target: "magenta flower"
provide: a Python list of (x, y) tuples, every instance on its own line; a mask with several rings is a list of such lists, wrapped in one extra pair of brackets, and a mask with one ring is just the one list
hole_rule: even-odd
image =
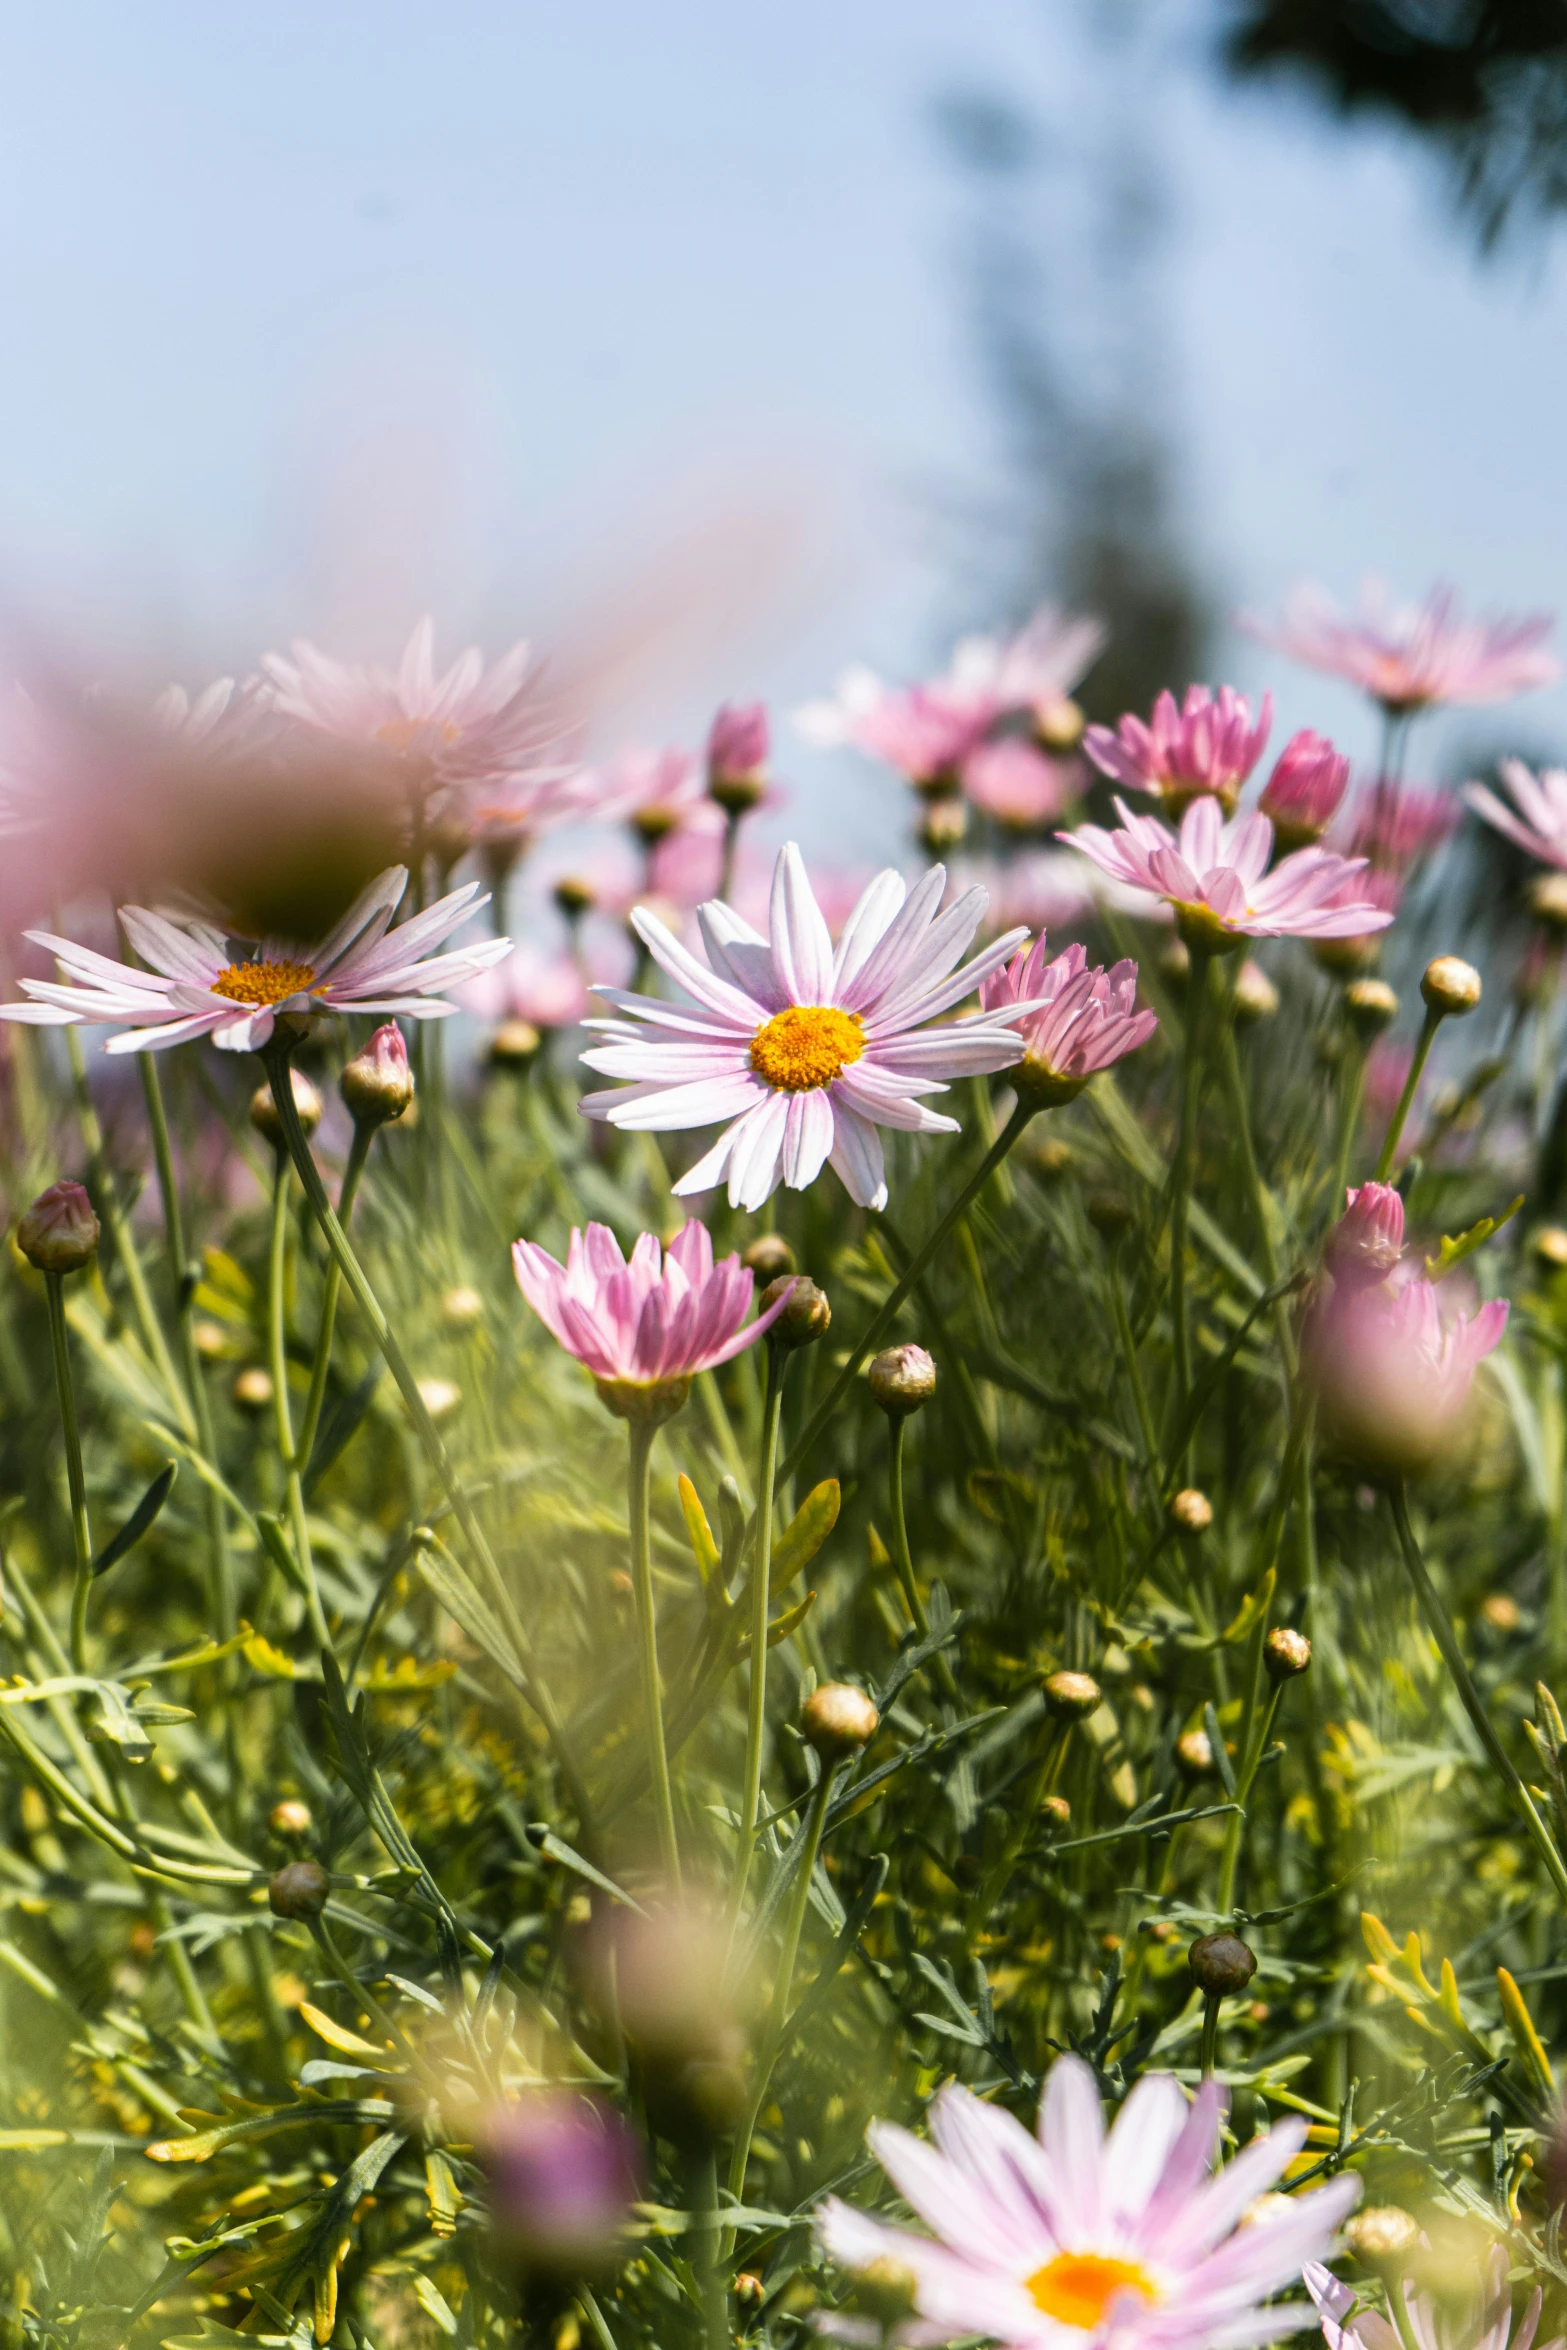
[(571, 1234), (565, 1268), (536, 1244), (520, 1239), (512, 1249), (515, 1275), (523, 1295), (560, 1344), (592, 1373), (602, 1401), (619, 1417), (661, 1420), (681, 1408), (694, 1375), (731, 1360), (766, 1332), (787, 1302), (787, 1290), (763, 1313), (748, 1323), (755, 1278), (734, 1253), (715, 1266), (710, 1235), (701, 1223), (689, 1220), (664, 1252), (656, 1235), (641, 1234), (627, 1262), (612, 1231), (598, 1223)]
[(1153, 794), (1178, 815), (1199, 795), (1213, 795), (1231, 814), (1241, 787), (1261, 757), (1271, 725), (1271, 695), (1264, 694), (1254, 727), (1248, 699), (1223, 685), (1214, 696), (1205, 686), (1193, 684), (1179, 707), (1168, 690), (1157, 697), (1149, 724), (1127, 713), (1114, 731), (1101, 725), (1088, 728), (1083, 739), (1085, 751), (1102, 771), (1126, 787)]
[(571, 2087), (530, 2089), (517, 2103), (491, 2113), (480, 2134), (479, 2150), (490, 2182), (490, 2224), (501, 2246), (531, 2270), (568, 2280), (596, 2273), (612, 2264), (623, 2242), (633, 2203), (646, 2191), (640, 2145), (619, 2112), (603, 2100)]
[(1474, 781), (1465, 787), (1464, 798), (1476, 813), (1538, 861), (1567, 870), (1567, 769), (1543, 769), (1537, 776), (1522, 761), (1512, 758), (1501, 761), (1499, 772), (1515, 804), (1516, 812), (1485, 786)]
[(1323, 1252), (1327, 1268), (1339, 1286), (1355, 1288), (1386, 1279), (1396, 1267), (1402, 1254), (1404, 1238), (1404, 1202), (1395, 1186), (1372, 1182), (1347, 1191), (1346, 1212), (1330, 1233)]
[(1274, 824), (1277, 847), (1286, 853), (1316, 842), (1327, 831), (1343, 800), (1349, 777), (1349, 762), (1326, 738), (1308, 729), (1297, 732), (1286, 745), (1260, 798), (1260, 810)]
[(1282, 620), (1272, 624), (1242, 614), (1240, 624), (1249, 634), (1303, 663), (1354, 683), (1393, 714), (1405, 714), (1440, 703), (1485, 703), (1557, 681), (1562, 665), (1540, 645), (1554, 625), (1554, 614), (1539, 614), (1483, 620), (1461, 618), (1453, 590), (1438, 586), (1420, 606), (1393, 606), (1382, 583), (1369, 578), (1362, 587), (1359, 618), (1347, 618), (1320, 588), (1305, 582), (1288, 598)]
[(1007, 736), (981, 745), (964, 760), (961, 777), (964, 794), (972, 804), (1010, 830), (1027, 830), (1057, 822), (1081, 786), (1081, 767), (1074, 761), (1050, 757), (1019, 737)]
[(744, 705), (722, 705), (716, 714), (709, 732), (706, 752), (709, 789), (751, 784), (764, 778), (770, 750), (769, 724), (764, 703)]
[(1042, 934), (1031, 948), (1021, 947), (1010, 962), (981, 983), (980, 1004), (987, 1013), (1027, 1001), (1041, 1005), (1019, 1021), (1017, 1031), (1024, 1043), (1024, 1057), (1011, 1077), (1020, 1098), (1045, 1108), (1072, 1099), (1096, 1072), (1106, 1069), (1146, 1042), (1158, 1025), (1155, 1013), (1136, 1009), (1137, 965), (1128, 958), (1109, 969), (1088, 966), (1084, 946), (1075, 942), (1051, 961)]
[(1351, 1239), (1343, 1248), (1353, 1267), (1348, 1279), (1337, 1267), (1330, 1291), (1314, 1303), (1304, 1330), (1303, 1362), (1316, 1396), (1319, 1428), (1326, 1446), (1372, 1474), (1399, 1477), (1427, 1468), (1452, 1449), (1466, 1419), (1475, 1369), (1500, 1343), (1510, 1311), (1506, 1301), (1490, 1300), (1474, 1314), (1443, 1318), (1437, 1287), (1425, 1279), (1375, 1273), (1371, 1261), (1375, 1243), (1357, 1256)]
[(1133, 815), (1118, 798), (1115, 804), (1124, 829), (1112, 834), (1089, 824), (1063, 836), (1115, 882), (1172, 906), (1185, 943), (1212, 952), (1232, 951), (1247, 937), (1288, 936), (1314, 939), (1356, 936), (1386, 927), (1393, 915), (1357, 893), (1364, 860), (1345, 859), (1317, 846), (1300, 850), (1269, 869), (1274, 827), (1257, 812), (1226, 821), (1216, 797), (1195, 800), (1182, 818), (1179, 837), (1157, 819)]

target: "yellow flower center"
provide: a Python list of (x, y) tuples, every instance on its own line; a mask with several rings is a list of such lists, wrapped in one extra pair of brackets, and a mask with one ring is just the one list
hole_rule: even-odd
[(211, 992), (240, 1003), (260, 1006), (276, 1004), (310, 987), (315, 978), (314, 967), (301, 961), (256, 961), (227, 966), (211, 984)]
[(1099, 2325), (1115, 2296), (1126, 2291), (1137, 2292), (1148, 2303), (1160, 2299), (1158, 2288), (1143, 2268), (1134, 2263), (1092, 2253), (1061, 2252), (1026, 2280), (1026, 2288), (1039, 2311), (1056, 2321), (1088, 2331)]
[(843, 1068), (861, 1057), (865, 1049), (865, 1031), (859, 1017), (836, 1006), (789, 1006), (769, 1018), (753, 1036), (749, 1057), (751, 1069), (774, 1089), (797, 1092), (823, 1087), (837, 1078)]

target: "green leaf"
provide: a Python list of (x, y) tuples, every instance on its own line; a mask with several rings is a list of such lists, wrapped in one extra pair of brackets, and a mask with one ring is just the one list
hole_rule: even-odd
[(420, 1542), (416, 1554), (417, 1569), (433, 1593), (464, 1632), (496, 1663), (514, 1686), (525, 1691), (529, 1685), (526, 1670), (510, 1638), (496, 1615), (444, 1545)]
[(279, 1517), (272, 1512), (258, 1511), (255, 1522), (263, 1544), (272, 1562), (277, 1566), (292, 1589), (302, 1597), (309, 1598), (308, 1586), (301, 1568), (295, 1558)]
[(323, 1416), (303, 1479), (307, 1491), (315, 1486), (349, 1443), (367, 1414), (383, 1375), (384, 1365), (376, 1359), (354, 1387), (338, 1397)]
[(769, 1594), (777, 1594), (813, 1559), (837, 1521), (841, 1499), (839, 1480), (830, 1478), (817, 1485), (806, 1498), (773, 1549), (769, 1579)]
[(1424, 1271), (1430, 1280), (1440, 1280), (1459, 1262), (1486, 1242), (1515, 1216), (1524, 1204), (1525, 1195), (1519, 1193), (1499, 1216), (1482, 1218), (1456, 1238), (1443, 1236), (1436, 1256), (1425, 1259)]
[(91, 1571), (94, 1577), (101, 1576), (121, 1560), (151, 1527), (166, 1503), (178, 1473), (178, 1462), (171, 1460), (151, 1483), (132, 1513), (101, 1548), (93, 1559)]
[(689, 1477), (682, 1473), (678, 1481), (681, 1506), (697, 1567), (704, 1586), (709, 1584), (719, 1564), (719, 1551), (697, 1491)]

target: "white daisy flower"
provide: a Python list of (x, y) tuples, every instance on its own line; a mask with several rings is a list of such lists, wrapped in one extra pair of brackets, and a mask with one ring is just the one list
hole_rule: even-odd
[(1037, 1006), (1021, 1002), (917, 1032), (975, 990), (1027, 934), (1014, 929), (955, 970), (985, 913), (986, 892), (974, 887), (941, 913), (945, 869), (934, 866), (909, 892), (897, 872), (887, 869), (866, 887), (834, 948), (797, 848), (789, 843), (777, 857), (765, 939), (721, 900), (697, 909), (706, 962), (702, 963), (644, 908), (631, 915), (637, 933), (663, 971), (695, 1001), (696, 1009), (606, 987), (596, 991), (623, 1016), (589, 1022), (607, 1040), (583, 1056), (588, 1067), (631, 1084), (585, 1097), (583, 1113), (631, 1130), (678, 1131), (727, 1121), (720, 1139), (674, 1188), (682, 1195), (704, 1192), (727, 1179), (730, 1205), (754, 1211), (782, 1182), (805, 1189), (829, 1159), (856, 1203), (880, 1209), (888, 1198), (878, 1127), (925, 1133), (958, 1131), (957, 1121), (926, 1108), (922, 1097), (945, 1090), (946, 1080), (1009, 1068), (1023, 1056), (1015, 1024)]
[(205, 1035), (225, 1051), (259, 1050), (268, 1043), (279, 1015), (301, 1021), (328, 1010), (438, 1019), (458, 1009), (441, 995), (510, 953), (509, 940), (491, 939), (442, 955), (430, 953), (489, 901), (472, 882), (394, 930), (388, 927), (407, 886), (407, 870), (394, 866), (371, 883), (331, 932), (317, 945), (237, 939), (196, 918), (175, 919), (137, 907), (121, 908), (119, 920), (145, 968), (125, 964), (50, 933), (32, 930), (25, 935), (54, 954), (68, 978), (64, 982), (22, 979), (29, 1002), (0, 1005), (0, 1018), (33, 1025), (102, 1024), (123, 1029), (104, 1048), (112, 1054), (162, 1048)]

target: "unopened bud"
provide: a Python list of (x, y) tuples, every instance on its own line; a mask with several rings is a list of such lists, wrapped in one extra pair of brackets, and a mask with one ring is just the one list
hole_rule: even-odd
[(1551, 871), (1536, 876), (1529, 885), (1528, 900), (1531, 911), (1542, 925), (1553, 930), (1567, 930), (1567, 872)]
[(531, 1062), (540, 1050), (542, 1039), (541, 1031), (530, 1022), (520, 1018), (511, 1018), (500, 1023), (491, 1036), (488, 1047), (488, 1057), (492, 1065), (500, 1067), (521, 1067)]
[(574, 921), (593, 909), (597, 902), (597, 892), (591, 883), (581, 877), (568, 875), (562, 877), (556, 882), (552, 893), (556, 907), (568, 921)]
[(1494, 1630), (1505, 1635), (1517, 1632), (1521, 1623), (1521, 1612), (1517, 1603), (1509, 1593), (1493, 1592), (1481, 1603), (1480, 1614), (1487, 1624)]
[(302, 1837), (309, 1834), (313, 1826), (313, 1816), (308, 1806), (297, 1798), (285, 1799), (274, 1805), (268, 1816), (268, 1823), (273, 1832), (281, 1836)]
[(801, 1733), (825, 1764), (844, 1760), (868, 1743), (879, 1727), (880, 1715), (868, 1695), (850, 1684), (826, 1683), (816, 1689), (801, 1710)]
[(1238, 1020), (1251, 1021), (1271, 1018), (1278, 1012), (1280, 1000), (1277, 989), (1260, 966), (1248, 959), (1242, 963), (1236, 975), (1233, 998), (1234, 1013)]
[(1064, 695), (1037, 706), (1034, 716), (1034, 736), (1043, 749), (1058, 755), (1073, 751), (1081, 740), (1085, 729), (1085, 715), (1080, 705), (1070, 697)]
[(920, 843), (927, 853), (939, 856), (948, 853), (962, 842), (967, 833), (968, 813), (966, 802), (955, 796), (942, 796), (927, 800), (922, 809), (918, 832)]
[[(284, 1133), (270, 1086), (265, 1084), (255, 1089), (249, 1105), (249, 1119), (253, 1128), (279, 1152), (286, 1148)], [(322, 1112), (321, 1097), (313, 1081), (291, 1065), (288, 1071), (296, 1113), (302, 1130), (307, 1136), (316, 1131)]]
[(1541, 1266), (1552, 1272), (1567, 1268), (1567, 1230), (1559, 1226), (1545, 1226), (1538, 1229), (1532, 1238), (1530, 1245), (1537, 1261)]
[(716, 715), (709, 733), (707, 748), (708, 793), (729, 816), (741, 816), (757, 806), (766, 793), (770, 733), (764, 704), (722, 706)]
[(802, 1347), (821, 1339), (831, 1325), (831, 1310), (826, 1294), (806, 1276), (785, 1276), (768, 1284), (760, 1299), (760, 1310), (765, 1310), (775, 1303), (786, 1279), (792, 1281), (792, 1291), (778, 1319), (770, 1326), (769, 1337), (773, 1342), (792, 1348)]
[(1158, 970), (1166, 985), (1176, 994), (1181, 993), (1189, 982), (1191, 971), (1190, 951), (1182, 939), (1173, 936), (1165, 942), (1158, 955)]
[(274, 1388), (270, 1374), (261, 1366), (251, 1365), (238, 1372), (231, 1388), (232, 1399), (238, 1408), (248, 1413), (259, 1414), (269, 1409), (273, 1402)]
[(1442, 955), (1429, 963), (1421, 979), (1421, 994), (1429, 1009), (1440, 1016), (1460, 1016), (1472, 1012), (1481, 1001), (1482, 985), (1480, 975), (1474, 967), (1456, 955)]
[(288, 1863), (273, 1875), (268, 1886), (268, 1902), (273, 1913), (282, 1919), (309, 1920), (320, 1916), (329, 1897), (330, 1881), (326, 1870), (313, 1860), (302, 1860)]
[(1251, 1949), (1233, 1933), (1221, 1931), (1197, 1938), (1188, 1950), (1188, 1964), (1193, 1979), (1205, 1995), (1213, 1997), (1233, 1995), (1245, 1989), (1255, 1973), (1257, 1961)]
[(222, 1324), (207, 1318), (198, 1318), (193, 1325), (192, 1335), (198, 1357), (204, 1362), (221, 1361), (229, 1351), (229, 1336)]
[(1085, 1204), (1088, 1220), (1108, 1244), (1119, 1240), (1136, 1218), (1136, 1210), (1130, 1198), (1123, 1192), (1109, 1188), (1097, 1188), (1088, 1194)]
[(1417, 2221), (1406, 2209), (1392, 2205), (1370, 2207), (1359, 2212), (1346, 2223), (1343, 2232), (1348, 2247), (1363, 2263), (1379, 2266), (1402, 2263), (1419, 2244), (1420, 2230)]
[(914, 2310), (917, 2292), (917, 2280), (912, 2271), (890, 2255), (881, 2255), (855, 2272), (856, 2300), (880, 2326), (884, 2336), (890, 2335)]
[(339, 1077), (339, 1092), (356, 1125), (375, 1127), (402, 1117), (414, 1096), (414, 1082), (402, 1033), (394, 1021), (379, 1026), (361, 1052), (346, 1064)]
[(470, 1286), (459, 1285), (445, 1291), (440, 1299), (439, 1314), (442, 1325), (448, 1329), (460, 1331), (470, 1329), (482, 1321), (484, 1316), (484, 1303), (478, 1292)]
[(797, 1271), (795, 1252), (787, 1239), (778, 1234), (763, 1234), (752, 1241), (742, 1252), (741, 1262), (765, 1285)]
[(765, 2288), (762, 2278), (754, 2272), (740, 2272), (734, 2279), (733, 2289), (734, 2297), (741, 2306), (747, 2308), (759, 2307), (765, 2296)]
[(1281, 1626), (1270, 1631), (1264, 1644), (1263, 1661), (1266, 1672), (1272, 1680), (1279, 1683), (1302, 1674), (1309, 1669), (1312, 1659), (1311, 1641), (1297, 1629)]
[(48, 1274), (63, 1274), (79, 1270), (90, 1263), (98, 1247), (100, 1226), (84, 1187), (66, 1179), (44, 1190), (21, 1216), (16, 1233), (17, 1246), (33, 1267)]
[(1237, 2224), (1237, 2229), (1247, 2229), (1270, 2224), (1275, 2220), (1289, 2217), (1298, 2210), (1297, 2199), (1279, 2191), (1269, 2191), (1257, 2197), (1245, 2207)]
[(937, 1379), (936, 1365), (927, 1351), (918, 1345), (908, 1344), (883, 1350), (872, 1359), (868, 1372), (868, 1385), (873, 1398), (890, 1419), (901, 1419), (920, 1409), (935, 1394)]
[(455, 1383), (444, 1378), (432, 1377), (416, 1381), (417, 1392), (432, 1421), (439, 1421), (450, 1416), (460, 1408), (462, 1401), (462, 1389)]
[(1213, 1523), (1213, 1507), (1206, 1495), (1196, 1488), (1187, 1488), (1174, 1493), (1167, 1505), (1167, 1514), (1172, 1525), (1179, 1532), (1190, 1535), (1198, 1535), (1207, 1531)]
[(1184, 1732), (1176, 1741), (1174, 1750), (1176, 1763), (1186, 1776), (1195, 1778), (1210, 1775), (1214, 1768), (1213, 1748), (1207, 1732), (1199, 1727)]
[(1061, 1669), (1050, 1674), (1043, 1683), (1043, 1694), (1047, 1711), (1058, 1720), (1068, 1722), (1082, 1720), (1095, 1711), (1101, 1702), (1102, 1692), (1099, 1683), (1087, 1673)]
[(1058, 1794), (1049, 1794), (1043, 1800), (1040, 1807), (1042, 1815), (1048, 1823), (1056, 1827), (1068, 1825), (1071, 1818), (1071, 1807), (1067, 1798)]
[(1378, 978), (1358, 978), (1345, 987), (1343, 1000), (1346, 1017), (1359, 1036), (1368, 1041), (1383, 1033), (1399, 1015), (1399, 999), (1391, 986)]
[(1059, 1137), (1044, 1135), (1034, 1146), (1029, 1155), (1036, 1172), (1044, 1181), (1053, 1183), (1061, 1178), (1072, 1165), (1074, 1156), (1071, 1146)]

